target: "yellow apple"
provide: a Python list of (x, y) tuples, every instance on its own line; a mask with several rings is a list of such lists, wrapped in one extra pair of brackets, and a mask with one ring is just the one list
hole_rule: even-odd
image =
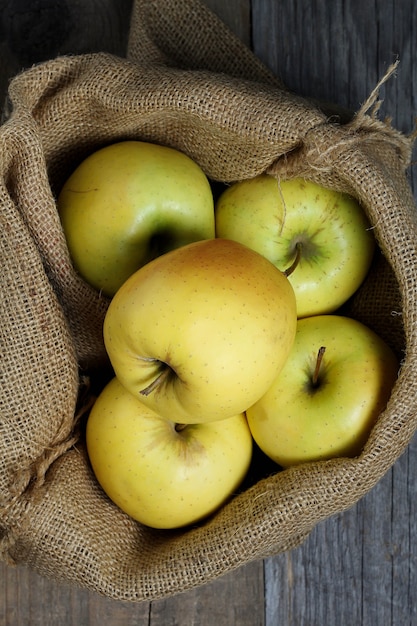
[(296, 328), (296, 306), (293, 290), (285, 275), (261, 255), (236, 242), (220, 239), (192, 243), (159, 257), (137, 271), (123, 284), (110, 303), (104, 322), (104, 342), (115, 373), (130, 392), (159, 414), (182, 423), (193, 423), (197, 415), (201, 423), (226, 418), (242, 412), (264, 394), (285, 362), (293, 342)]
[(294, 344), (286, 364), (265, 395), (247, 411), (247, 418), (253, 437), (263, 452), (280, 465), (286, 467), (308, 461), (344, 456), (352, 457), (360, 453), (379, 414), (384, 410), (398, 375), (399, 365), (396, 357), (386, 343), (369, 328), (356, 320), (336, 315), (322, 315), (299, 320)]
[(93, 153), (80, 164), (65, 183), (58, 197), (57, 205), (73, 264), (83, 278), (110, 298), (126, 279), (140, 267), (160, 254), (194, 241), (212, 238), (214, 234), (214, 202), (209, 181), (199, 166), (186, 155), (169, 147), (138, 141), (123, 141), (105, 147)]
[(237, 240), (262, 254), (283, 271), (290, 268), (299, 253), (299, 263), (289, 277), (296, 296), (298, 317), (335, 312), (358, 288), (367, 274), (374, 254), (375, 240), (364, 211), (354, 198), (300, 178), (279, 182), (273, 176), (261, 175), (255, 178), (236, 183), (225, 190), (218, 199), (215, 209), (216, 229), (217, 236)]
[(87, 449), (93, 470), (98, 481), (111, 500), (134, 519), (148, 526), (161, 529), (181, 527), (199, 521), (215, 511), (237, 490), (249, 469), (252, 453), (252, 438), (244, 413), (225, 420), (206, 424), (180, 425), (161, 417), (146, 406), (123, 387), (117, 378), (113, 378), (99, 395), (88, 417), (86, 433)]

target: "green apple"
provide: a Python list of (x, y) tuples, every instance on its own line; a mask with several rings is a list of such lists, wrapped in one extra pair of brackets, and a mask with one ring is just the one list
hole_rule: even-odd
[(166, 529), (180, 527), (197, 522), (217, 510), (238, 488), (248, 471), (252, 454), (252, 437), (244, 414), (240, 414), (221, 421), (204, 424), (181, 425), (163, 418), (147, 407), (123, 387), (117, 378), (113, 378), (99, 395), (88, 417), (86, 433), (87, 450), (95, 476), (110, 499), (135, 520), (153, 528)]
[(384, 410), (398, 375), (399, 365), (396, 357), (387, 344), (368, 327), (353, 319), (337, 315), (322, 315), (299, 320), (294, 344), (286, 364), (265, 395), (247, 411), (248, 422), (254, 439), (263, 452), (280, 465), (286, 467), (308, 461), (344, 456), (353, 457), (360, 453), (379, 414)]
[(199, 166), (185, 154), (169, 147), (138, 141), (123, 141), (105, 147), (93, 153), (79, 165), (65, 183), (58, 197), (57, 205), (71, 258), (75, 267), (83, 278), (97, 289), (111, 297), (126, 279), (140, 267), (161, 254), (191, 242), (214, 237), (214, 200), (208, 179)]
[(296, 329), (296, 305), (293, 290), (286, 276), (261, 255), (237, 242), (220, 239), (214, 239), (192, 243), (159, 257), (138, 270), (122, 286), (111, 301), (104, 322), (104, 342), (115, 373), (128, 390), (159, 414), (182, 423), (193, 423), (197, 415), (202, 423), (227, 418), (242, 412), (264, 394), (285, 362), (293, 342)]
[(272, 176), (262, 175), (255, 178), (233, 184), (223, 192), (215, 204), (216, 236), (237, 240), (262, 254), (283, 271), (288, 270), (297, 258), (299, 263), (289, 277), (296, 296), (298, 317), (335, 312), (358, 288), (367, 274), (374, 254), (375, 240), (365, 213), (357, 201), (350, 196), (320, 186), (312, 182), (299, 178), (280, 182)]

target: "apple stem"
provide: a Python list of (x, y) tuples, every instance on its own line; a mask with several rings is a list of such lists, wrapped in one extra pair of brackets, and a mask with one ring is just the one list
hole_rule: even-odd
[(285, 276), (289, 276), (294, 272), (298, 265), (300, 261), (301, 257), (303, 244), (301, 242), (297, 242), (295, 245), (295, 257), (291, 265), (285, 270), (284, 271)]
[(316, 363), (312, 379), (312, 384), (314, 388), (318, 385), (318, 381), (321, 367), (323, 358), (326, 348), (327, 347), (321, 346), (318, 351), (317, 356)]
[(187, 426), (187, 424), (177, 423), (175, 425), (175, 430), (176, 432), (180, 432), (186, 428)]
[(166, 366), (164, 368), (154, 381), (147, 386), (147, 387), (140, 391), (140, 395), (146, 396), (150, 395), (154, 390), (160, 386), (169, 375), (172, 371), (170, 367)]

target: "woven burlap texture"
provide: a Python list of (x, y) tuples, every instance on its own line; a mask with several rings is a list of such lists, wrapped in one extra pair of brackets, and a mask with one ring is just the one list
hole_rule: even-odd
[[(114, 598), (138, 601), (163, 597), (204, 583), (247, 562), (287, 550), (301, 543), (318, 522), (351, 506), (375, 485), (403, 452), (417, 428), (416, 290), (417, 232), (415, 205), (406, 176), (413, 142), (377, 119), (378, 90), (346, 126), (331, 122), (317, 106), (287, 92), (281, 83), (197, 0), (137, 0), (133, 10), (127, 60), (104, 54), (57, 58), (18, 74), (9, 87), (11, 113), (0, 128), (1, 268), (0, 281), (1, 419), (0, 524), (1, 554), (6, 561), (27, 564), (45, 576), (73, 582)], [(78, 418), (92, 398), (88, 383), (106, 360), (100, 328), (109, 302), (84, 283), (73, 271), (54, 202), (64, 180), (83, 157), (105, 144), (129, 138), (147, 140), (179, 148), (197, 161), (212, 180), (227, 182), (244, 179), (267, 171), (281, 179), (299, 175), (354, 194), (366, 209), (381, 251), (365, 284), (351, 303), (350, 313), (372, 326), (392, 345), (402, 360), (400, 375), (387, 408), (378, 421), (362, 454), (357, 458), (307, 464), (259, 480), (199, 527), (173, 532), (154, 531), (137, 524), (117, 509), (104, 495), (94, 479), (86, 457)]]

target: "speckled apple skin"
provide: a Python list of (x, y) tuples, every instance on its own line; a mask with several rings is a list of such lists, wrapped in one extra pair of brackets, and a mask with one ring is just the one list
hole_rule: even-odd
[(262, 254), (284, 272), (294, 261), (296, 244), (301, 243), (302, 247), (300, 263), (289, 278), (296, 296), (298, 318), (334, 312), (356, 291), (368, 273), (374, 255), (375, 239), (371, 225), (362, 207), (352, 196), (325, 188), (313, 182), (299, 178), (279, 182), (275, 177), (262, 175), (255, 178), (237, 183), (226, 189), (217, 202), (215, 209), (217, 236), (233, 239), (242, 243)]
[[(267, 455), (283, 467), (299, 464), (303, 462), (343, 456), (352, 457), (360, 453), (376, 420), (386, 405), (398, 376), (399, 366), (397, 358), (385, 342), (370, 329), (356, 320), (336, 315), (323, 315), (299, 320), (295, 342), (285, 365), (265, 395), (247, 411), (248, 422), (256, 442)], [(318, 351), (322, 345), (326, 348), (319, 373), (318, 386), (312, 389), (311, 383), (317, 360)]]
[[(118, 291), (110, 304), (104, 323), (104, 340), (114, 371), (124, 385), (148, 406), (168, 419), (183, 423), (207, 422), (230, 417), (244, 411), (264, 394), (284, 364), (294, 340), (296, 328), (296, 305), (293, 290), (288, 280), (277, 268), (261, 255), (236, 242), (218, 239), (190, 244), (162, 256), (137, 271)], [(167, 363), (174, 373), (146, 397), (141, 392), (161, 373), (162, 365)]]
[(122, 141), (107, 146), (89, 155), (75, 170), (64, 184), (58, 198), (57, 205), (68, 247), (74, 266), (83, 278), (98, 290), (111, 297), (129, 276), (140, 267), (160, 254), (194, 241), (212, 238), (214, 234), (214, 201), (209, 181), (197, 163), (181, 152), (168, 147), (140, 141)]
[(219, 422), (191, 425), (177, 432), (174, 424), (156, 414), (132, 395), (114, 377), (104, 389), (96, 401), (88, 418), (86, 436), (88, 453), (95, 475), (106, 493), (124, 512), (145, 525), (163, 529), (182, 527), (199, 521), (215, 511), (236, 491), (247, 473), (251, 460), (253, 440), (244, 413)]

